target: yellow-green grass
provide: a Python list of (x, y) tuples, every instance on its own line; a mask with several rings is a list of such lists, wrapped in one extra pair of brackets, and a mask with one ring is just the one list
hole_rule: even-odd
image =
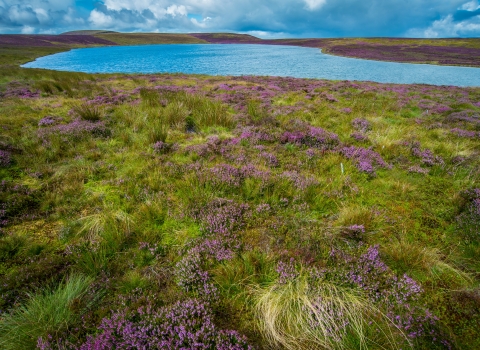
[(141, 45), (164, 44), (186, 44), (203, 43), (207, 43), (206, 41), (199, 39), (187, 34), (151, 33), (102, 33), (100, 34), (94, 34), (94, 36), (103, 39), (108, 40), (120, 45)]
[[(92, 333), (113, 308), (122, 308), (127, 295), (140, 295), (140, 301), (155, 294), (159, 305), (197, 296), (177, 286), (173, 273), (177, 262), (186, 256), (189, 249), (211, 236), (198, 212), (215, 199), (223, 198), (250, 206), (244, 224), (234, 233), (242, 248), (228, 261), (205, 260), (211, 281), (218, 289), (220, 299), (212, 305), (219, 324), (242, 331), (258, 349), (267, 346), (291, 348), (398, 348), (397, 341), (414, 348), (429, 348), (431, 339), (410, 342), (387, 320), (385, 307), (370, 300), (362, 289), (330, 275), (317, 286), (308, 281), (305, 274), (287, 283), (279, 283), (276, 263), (294, 258), (301, 267), (336, 270), (330, 257), (333, 248), (359, 257), (364, 248), (379, 244), (380, 255), (393, 275), (414, 277), (424, 291), (416, 306), (428, 308), (438, 319), (439, 326), (456, 348), (475, 349), (479, 344), (477, 303), (480, 244), (458, 227), (457, 218), (462, 211), (462, 191), (479, 187), (479, 144), (476, 138), (460, 138), (450, 132), (446, 117), (453, 112), (426, 115), (416, 104), (423, 97), (454, 106), (456, 111), (480, 111), (476, 104), (457, 104), (457, 91), (474, 102), (480, 101), (480, 89), (473, 88), (433, 91), (421, 86), (405, 87), (420, 97), (403, 106), (399, 103), (400, 95), (383, 92), (387, 85), (362, 83), (356, 89), (327, 81), (310, 100), (301, 88), (278, 93), (270, 106), (254, 93), (241, 99), (244, 108), (218, 100), (220, 84), (235, 84), (238, 88), (269, 87), (270, 79), (252, 81), (244, 78), (172, 75), (99, 75), (19, 69), (9, 70), (3, 66), (0, 92), (13, 91), (17, 79), (20, 87), (40, 92), (38, 98), (3, 97), (0, 103), (0, 146), (12, 153), (12, 163), (0, 168), (0, 178), (8, 183), (1, 193), (2, 202), (16, 204), (0, 237), (0, 277), (4, 283), (2, 308), (17, 318), (34, 299), (63, 288), (59, 281), (72, 271), (87, 275), (105, 290), (105, 298), (85, 317), (87, 326), (72, 336), (68, 327), (38, 332), (75, 341)], [(336, 133), (343, 144), (372, 149), (393, 167), (379, 170), (374, 177), (359, 171), (354, 160), (346, 158), (340, 152), (317, 149), (311, 158), (307, 153), (309, 146), (279, 142), (282, 133), (303, 128), (301, 122)], [(40, 133), (50, 127), (37, 125), (46, 116), (60, 117), (65, 125), (77, 119), (90, 123), (104, 123), (109, 134), (49, 135), (43, 140)], [(220, 185), (207, 169), (226, 163), (238, 169), (248, 164), (272, 175), (265, 183), (252, 177), (243, 178), (238, 186)], [(343, 311), (351, 326), (339, 331), (337, 320), (318, 315), (323, 327), (308, 329), (309, 314), (304, 312), (319, 295), (328, 298), (332, 307)], [(405, 143), (417, 142), (445, 160), (443, 165), (424, 166)], [(356, 141), (350, 137), (356, 117), (370, 122), (365, 141)], [(238, 140), (247, 127), (275, 136), (275, 141)], [(293, 171), (315, 180), (315, 184), (303, 190), (282, 173)], [(111, 98), (124, 93), (128, 98), (112, 103), (85, 102), (99, 96)], [(212, 137), (218, 137), (221, 145), (203, 154), (194, 148), (216, 143)], [(338, 331), (339, 341), (334, 343), (324, 330), (333, 325)], [(353, 237), (347, 229), (354, 225), (363, 225), (365, 232)], [(152, 146), (160, 140), (172, 147), (158, 152)], [(429, 170), (428, 175), (409, 171), (413, 164)], [(45, 269), (48, 259), (54, 259), (63, 268)], [(177, 93), (154, 88), (161, 85), (179, 87)], [(275, 155), (278, 164), (270, 164), (264, 153)], [(338, 102), (327, 101), (323, 94), (334, 94)], [(280, 108), (302, 106), (288, 113)], [(464, 129), (477, 130), (474, 125), (464, 124)], [(43, 53), (32, 50), (30, 58)], [(459, 163), (453, 160), (458, 156), (466, 157)], [(153, 254), (145, 247), (157, 247)]]

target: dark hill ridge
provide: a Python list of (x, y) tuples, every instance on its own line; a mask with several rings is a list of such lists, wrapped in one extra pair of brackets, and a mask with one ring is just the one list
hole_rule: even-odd
[(59, 35), (87, 35), (106, 34), (117, 33), (119, 32), (104, 30), (78, 30), (76, 31), (71, 31), (62, 33)]
[(226, 44), (233, 43), (263, 43), (266, 41), (251, 35), (246, 34), (226, 33), (191, 33), (190, 35), (192, 36), (210, 43), (216, 43), (220, 44), (222, 43)]
[(81, 46), (86, 46), (101, 45), (105, 46), (114, 45), (118, 45), (114, 42), (90, 35), (27, 35), (13, 34), (11, 35), (0, 35), (0, 46), (45, 47), (72, 46), (70, 47)]

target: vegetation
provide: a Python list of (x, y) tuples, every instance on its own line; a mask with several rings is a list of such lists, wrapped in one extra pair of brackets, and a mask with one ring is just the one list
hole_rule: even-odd
[(250, 35), (230, 33), (202, 33), (184, 34), (162, 33), (122, 33), (107, 31), (86, 30), (69, 32), (59, 35), (0, 35), (0, 61), (15, 58), (20, 63), (18, 54), (31, 53), (33, 47), (38, 48), (48, 48), (54, 52), (77, 47), (120, 45), (171, 44), (219, 43), (224, 44), (251, 44), (303, 46), (322, 49), (323, 52), (335, 55), (374, 60), (401, 62), (480, 67), (480, 38), (444, 39), (377, 38), (285, 39), (261, 39)]
[(179, 348), (238, 349), (264, 348), (473, 349), (480, 348), (480, 296), (478, 256), (480, 252), (480, 89), (445, 86), (405, 85), (267, 77), (216, 77), (175, 74), (145, 75), (101, 75), (21, 69), (16, 64), (60, 48), (28, 47), (4, 51), (0, 77), (0, 327), (0, 347), (15, 349)]
[(18, 307), (11, 313), (4, 315), (0, 325), (1, 334), (0, 337), (0, 344), (3, 349), (35, 348), (40, 337), (57, 336), (74, 323), (79, 321), (81, 315), (87, 305), (83, 305), (86, 293), (91, 282), (90, 278), (79, 275), (71, 275), (65, 283), (60, 284), (55, 290), (48, 290), (35, 295), (29, 295), (29, 299), (25, 304)]

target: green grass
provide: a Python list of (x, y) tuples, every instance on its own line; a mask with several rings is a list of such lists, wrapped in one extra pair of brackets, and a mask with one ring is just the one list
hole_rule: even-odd
[[(347, 268), (333, 261), (332, 251), (341, 251), (356, 262), (369, 247), (379, 245), (380, 258), (392, 276), (413, 278), (423, 290), (410, 304), (416, 310), (428, 309), (438, 320), (433, 329), (450, 342), (452, 348), (473, 349), (479, 348), (479, 264), (480, 242), (475, 235), (475, 222), (458, 223), (462, 216), (475, 221), (462, 194), (465, 190), (479, 187), (479, 138), (458, 137), (449, 130), (455, 127), (478, 132), (476, 124), (451, 120), (456, 112), (478, 115), (479, 88), (448, 88), (419, 85), (401, 86), (406, 92), (394, 92), (398, 85), (290, 79), (284, 78), (215, 77), (177, 74), (141, 75), (101, 75), (22, 69), (15, 64), (64, 48), (5, 49), (0, 74), (0, 129), (0, 150), (8, 152), (11, 161), (0, 166), (0, 262), (1, 348), (28, 348), (36, 345), (36, 337), (51, 334), (55, 345), (59, 338), (80, 344), (97, 330), (102, 318), (127, 307), (160, 306), (199, 296), (177, 284), (176, 264), (208, 241), (214, 248), (202, 251), (202, 266), (219, 297), (211, 304), (217, 325), (244, 333), (255, 348), (330, 348), (417, 349), (442, 348), (427, 335), (408, 341), (404, 331), (392, 325), (387, 304), (370, 298), (365, 288), (341, 279)], [(348, 159), (338, 151), (281, 140), (285, 132), (305, 132), (312, 126), (336, 133), (342, 144), (374, 150), (391, 166), (369, 175), (359, 170), (354, 159)], [(293, 258), (301, 276), (280, 284), (278, 265)], [(86, 125), (105, 126), (103, 134), (86, 131), (74, 134), (63, 131), (80, 117)], [(414, 141), (444, 162), (428, 166), (411, 150)], [(349, 137), (356, 130), (351, 122), (360, 117), (371, 124), (364, 142)], [(454, 111), (427, 114), (421, 104), (423, 99), (451, 107)], [(92, 305), (86, 291), (89, 284), (105, 289), (105, 298)], [(224, 224), (232, 241), (210, 231)], [(29, 99), (15, 96), (23, 88), (39, 94)], [(56, 124), (40, 126), (39, 121), (47, 116), (54, 117)], [(214, 256), (228, 247), (232, 255), (222, 260)], [(311, 271), (324, 271), (322, 280), (311, 280)], [(357, 235), (348, 230), (360, 224), (365, 231)], [(226, 173), (214, 172), (221, 164), (231, 166)], [(399, 304), (394, 306), (401, 316), (409, 315)], [(235, 225), (221, 221), (234, 214)], [(234, 86), (236, 90), (222, 90), (220, 83)], [(270, 90), (272, 98), (261, 97), (264, 90)], [(392, 287), (379, 283), (378, 290)], [(338, 102), (324, 98), (332, 94)], [(243, 204), (246, 212), (236, 213)], [(207, 240), (220, 240), (219, 246)]]
[(83, 305), (82, 299), (86, 294), (92, 279), (79, 275), (70, 275), (67, 280), (56, 288), (35, 294), (30, 295), (26, 303), (18, 307), (12, 312), (8, 314), (4, 314), (0, 320), (0, 344), (3, 349), (35, 349), (39, 336), (47, 341), (49, 335), (56, 336), (73, 324), (79, 321), (79, 315), (81, 314)]
[[(387, 321), (380, 311), (352, 291), (322, 280), (318, 285), (314, 285), (302, 276), (298, 278), (285, 284), (275, 284), (265, 289), (260, 289), (255, 297), (256, 309), (260, 330), (272, 347), (290, 349), (311, 349), (315, 348), (330, 349), (344, 349), (355, 348), (359, 349), (380, 348), (396, 349), (400, 348), (399, 341), (394, 335), (397, 330), (395, 326)], [(375, 328), (381, 332), (381, 337), (375, 334)], [(378, 343), (378, 338), (383, 338), (384, 344)], [(400, 339), (405, 336), (400, 333)], [(386, 324), (378, 324), (382, 321)]]

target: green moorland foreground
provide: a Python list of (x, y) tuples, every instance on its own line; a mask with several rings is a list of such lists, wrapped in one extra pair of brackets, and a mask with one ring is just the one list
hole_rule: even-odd
[(15, 65), (59, 48), (8, 48), (1, 51), (0, 90), (0, 349), (265, 349), (478, 349), (480, 345), (480, 184), (480, 88), (466, 88), (263, 77), (219, 77), (188, 75), (101, 75), (22, 69)]

